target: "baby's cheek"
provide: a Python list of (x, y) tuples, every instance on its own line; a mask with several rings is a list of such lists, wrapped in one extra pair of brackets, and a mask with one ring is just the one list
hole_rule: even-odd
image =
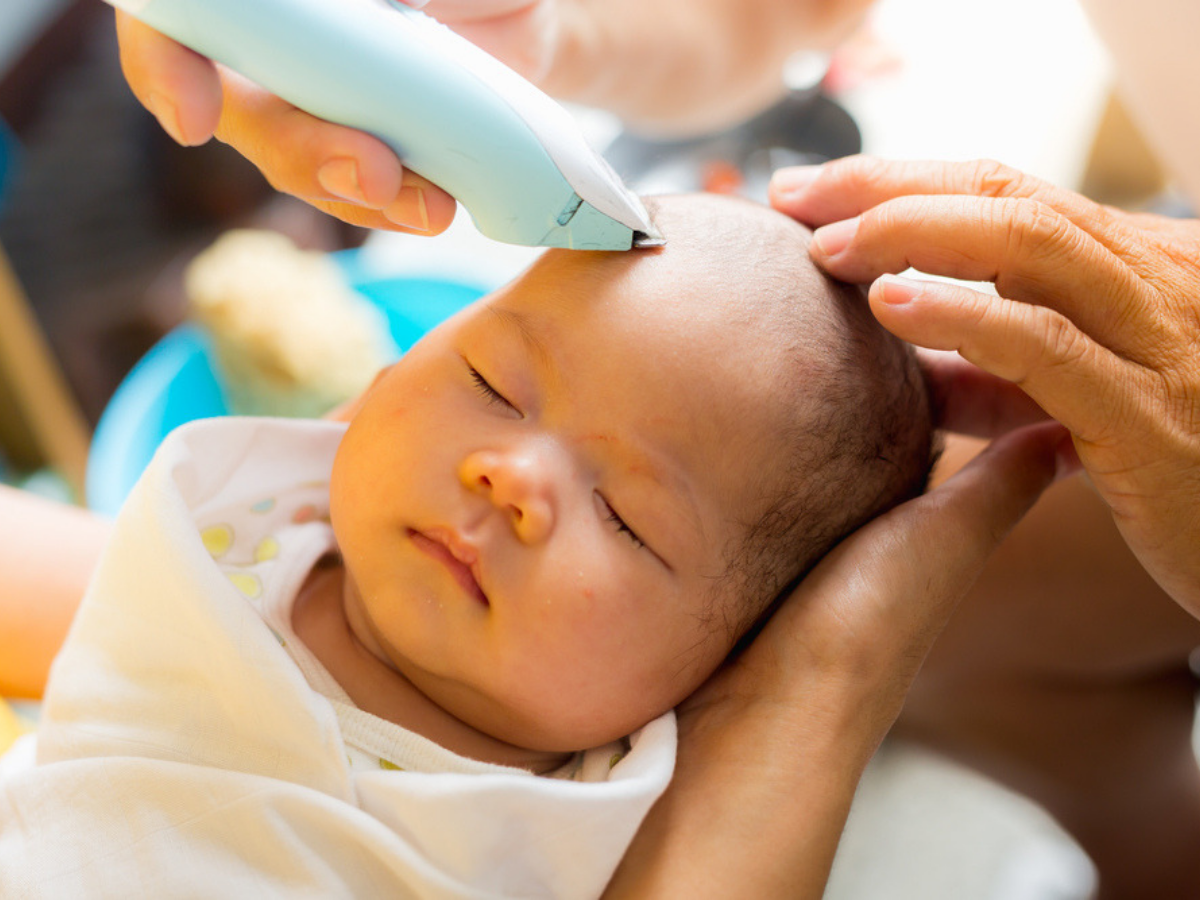
[(335, 463), (330, 482), (329, 505), (330, 522), (337, 540), (340, 545), (344, 534), (348, 533), (353, 519), (351, 513), (356, 507), (348, 495), (351, 489), (339, 475), (339, 470)]
[(357, 428), (353, 424), (342, 441), (335, 456), (330, 478), (330, 507), (335, 531), (356, 523), (367, 523), (371, 517), (387, 507), (386, 498), (394, 495), (397, 465), (384, 455), (389, 443), (372, 433), (370, 427)]

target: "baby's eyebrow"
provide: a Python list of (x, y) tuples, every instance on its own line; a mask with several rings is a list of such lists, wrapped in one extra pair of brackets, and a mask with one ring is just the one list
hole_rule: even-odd
[(527, 314), (497, 306), (488, 306), (487, 311), (504, 327), (515, 331), (519, 334), (526, 349), (534, 359), (537, 366), (547, 374), (553, 375), (557, 370), (554, 358), (547, 345)]

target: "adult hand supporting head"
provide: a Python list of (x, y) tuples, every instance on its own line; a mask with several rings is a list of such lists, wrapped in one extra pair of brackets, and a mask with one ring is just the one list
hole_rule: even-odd
[(1043, 423), (1008, 433), (942, 486), (879, 517), (845, 540), (810, 573), (744, 653), (720, 671), (679, 709), (680, 748), (675, 779), (643, 824), (606, 897), (820, 897), (854, 791), (864, 767), (897, 716), (926, 653), (993, 550), (1056, 475), (1071, 465), (1067, 432), (1057, 423)]
[[(317, 119), (151, 29), (124, 12), (115, 13), (123, 71), (135, 95), (176, 141), (186, 146), (202, 144), (215, 135), (248, 158), (276, 189), (293, 195), (349, 223), (366, 227), (437, 235), (452, 223), (456, 208), (453, 198), (425, 179), (405, 169), (390, 148), (372, 135)], [(547, 65), (555, 32), (550, 0), (433, 0), (428, 10), (524, 74), (537, 78)], [(406, 0), (410, 6), (423, 6), (421, 0)]]
[[(813, 246), (814, 259), (836, 278), (871, 283), (870, 302), (879, 321), (900, 337), (925, 347), (954, 350), (986, 371), (1018, 385), (1050, 415), (1070, 428), (1078, 456), (1111, 511), (1124, 539), (1156, 581), (1195, 616), (1200, 611), (1200, 344), (1200, 222), (1122, 213), (994, 163), (889, 163), (858, 156), (810, 170), (782, 170), (772, 185), (775, 206), (818, 229)], [(958, 285), (894, 278), (909, 266), (930, 274), (995, 282), (999, 297)]]

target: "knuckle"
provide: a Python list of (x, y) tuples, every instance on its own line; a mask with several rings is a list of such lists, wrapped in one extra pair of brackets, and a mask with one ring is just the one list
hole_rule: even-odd
[(912, 197), (886, 201), (861, 213), (858, 233), (864, 237), (882, 234), (903, 234), (915, 218), (913, 208), (919, 204), (912, 202)]
[(1049, 367), (1067, 370), (1077, 370), (1085, 364), (1094, 351), (1094, 346), (1067, 317), (1054, 311), (1043, 308), (1038, 331), (1035, 338), (1036, 345)]
[(1008, 259), (1045, 260), (1075, 256), (1081, 251), (1078, 230), (1067, 218), (1045, 204), (1029, 198), (1014, 198), (996, 206), (997, 227), (1007, 232)]
[(1173, 358), (1180, 368), (1188, 372), (1189, 381), (1192, 382), (1190, 389), (1192, 393), (1200, 395), (1200, 369), (1196, 363), (1200, 357), (1200, 312), (1192, 308), (1186, 317), (1172, 329), (1171, 339), (1175, 351)]
[(980, 196), (998, 198), (1015, 196), (1023, 192), (1028, 177), (1018, 170), (992, 159), (980, 159), (963, 164), (968, 174), (968, 182), (972, 187), (973, 192)]
[(1167, 424), (1175, 427), (1177, 431), (1186, 436), (1190, 442), (1195, 443), (1200, 432), (1200, 405), (1197, 401), (1197, 392), (1195, 383), (1184, 375), (1172, 372), (1162, 374), (1166, 394)]

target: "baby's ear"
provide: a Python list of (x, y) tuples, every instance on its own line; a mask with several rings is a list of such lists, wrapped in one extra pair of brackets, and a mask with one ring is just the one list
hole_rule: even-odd
[(321, 418), (331, 421), (348, 422), (352, 420), (362, 406), (367, 396), (395, 363), (391, 363), (377, 372), (369, 386), (356, 397), (337, 406), (325, 413)]

